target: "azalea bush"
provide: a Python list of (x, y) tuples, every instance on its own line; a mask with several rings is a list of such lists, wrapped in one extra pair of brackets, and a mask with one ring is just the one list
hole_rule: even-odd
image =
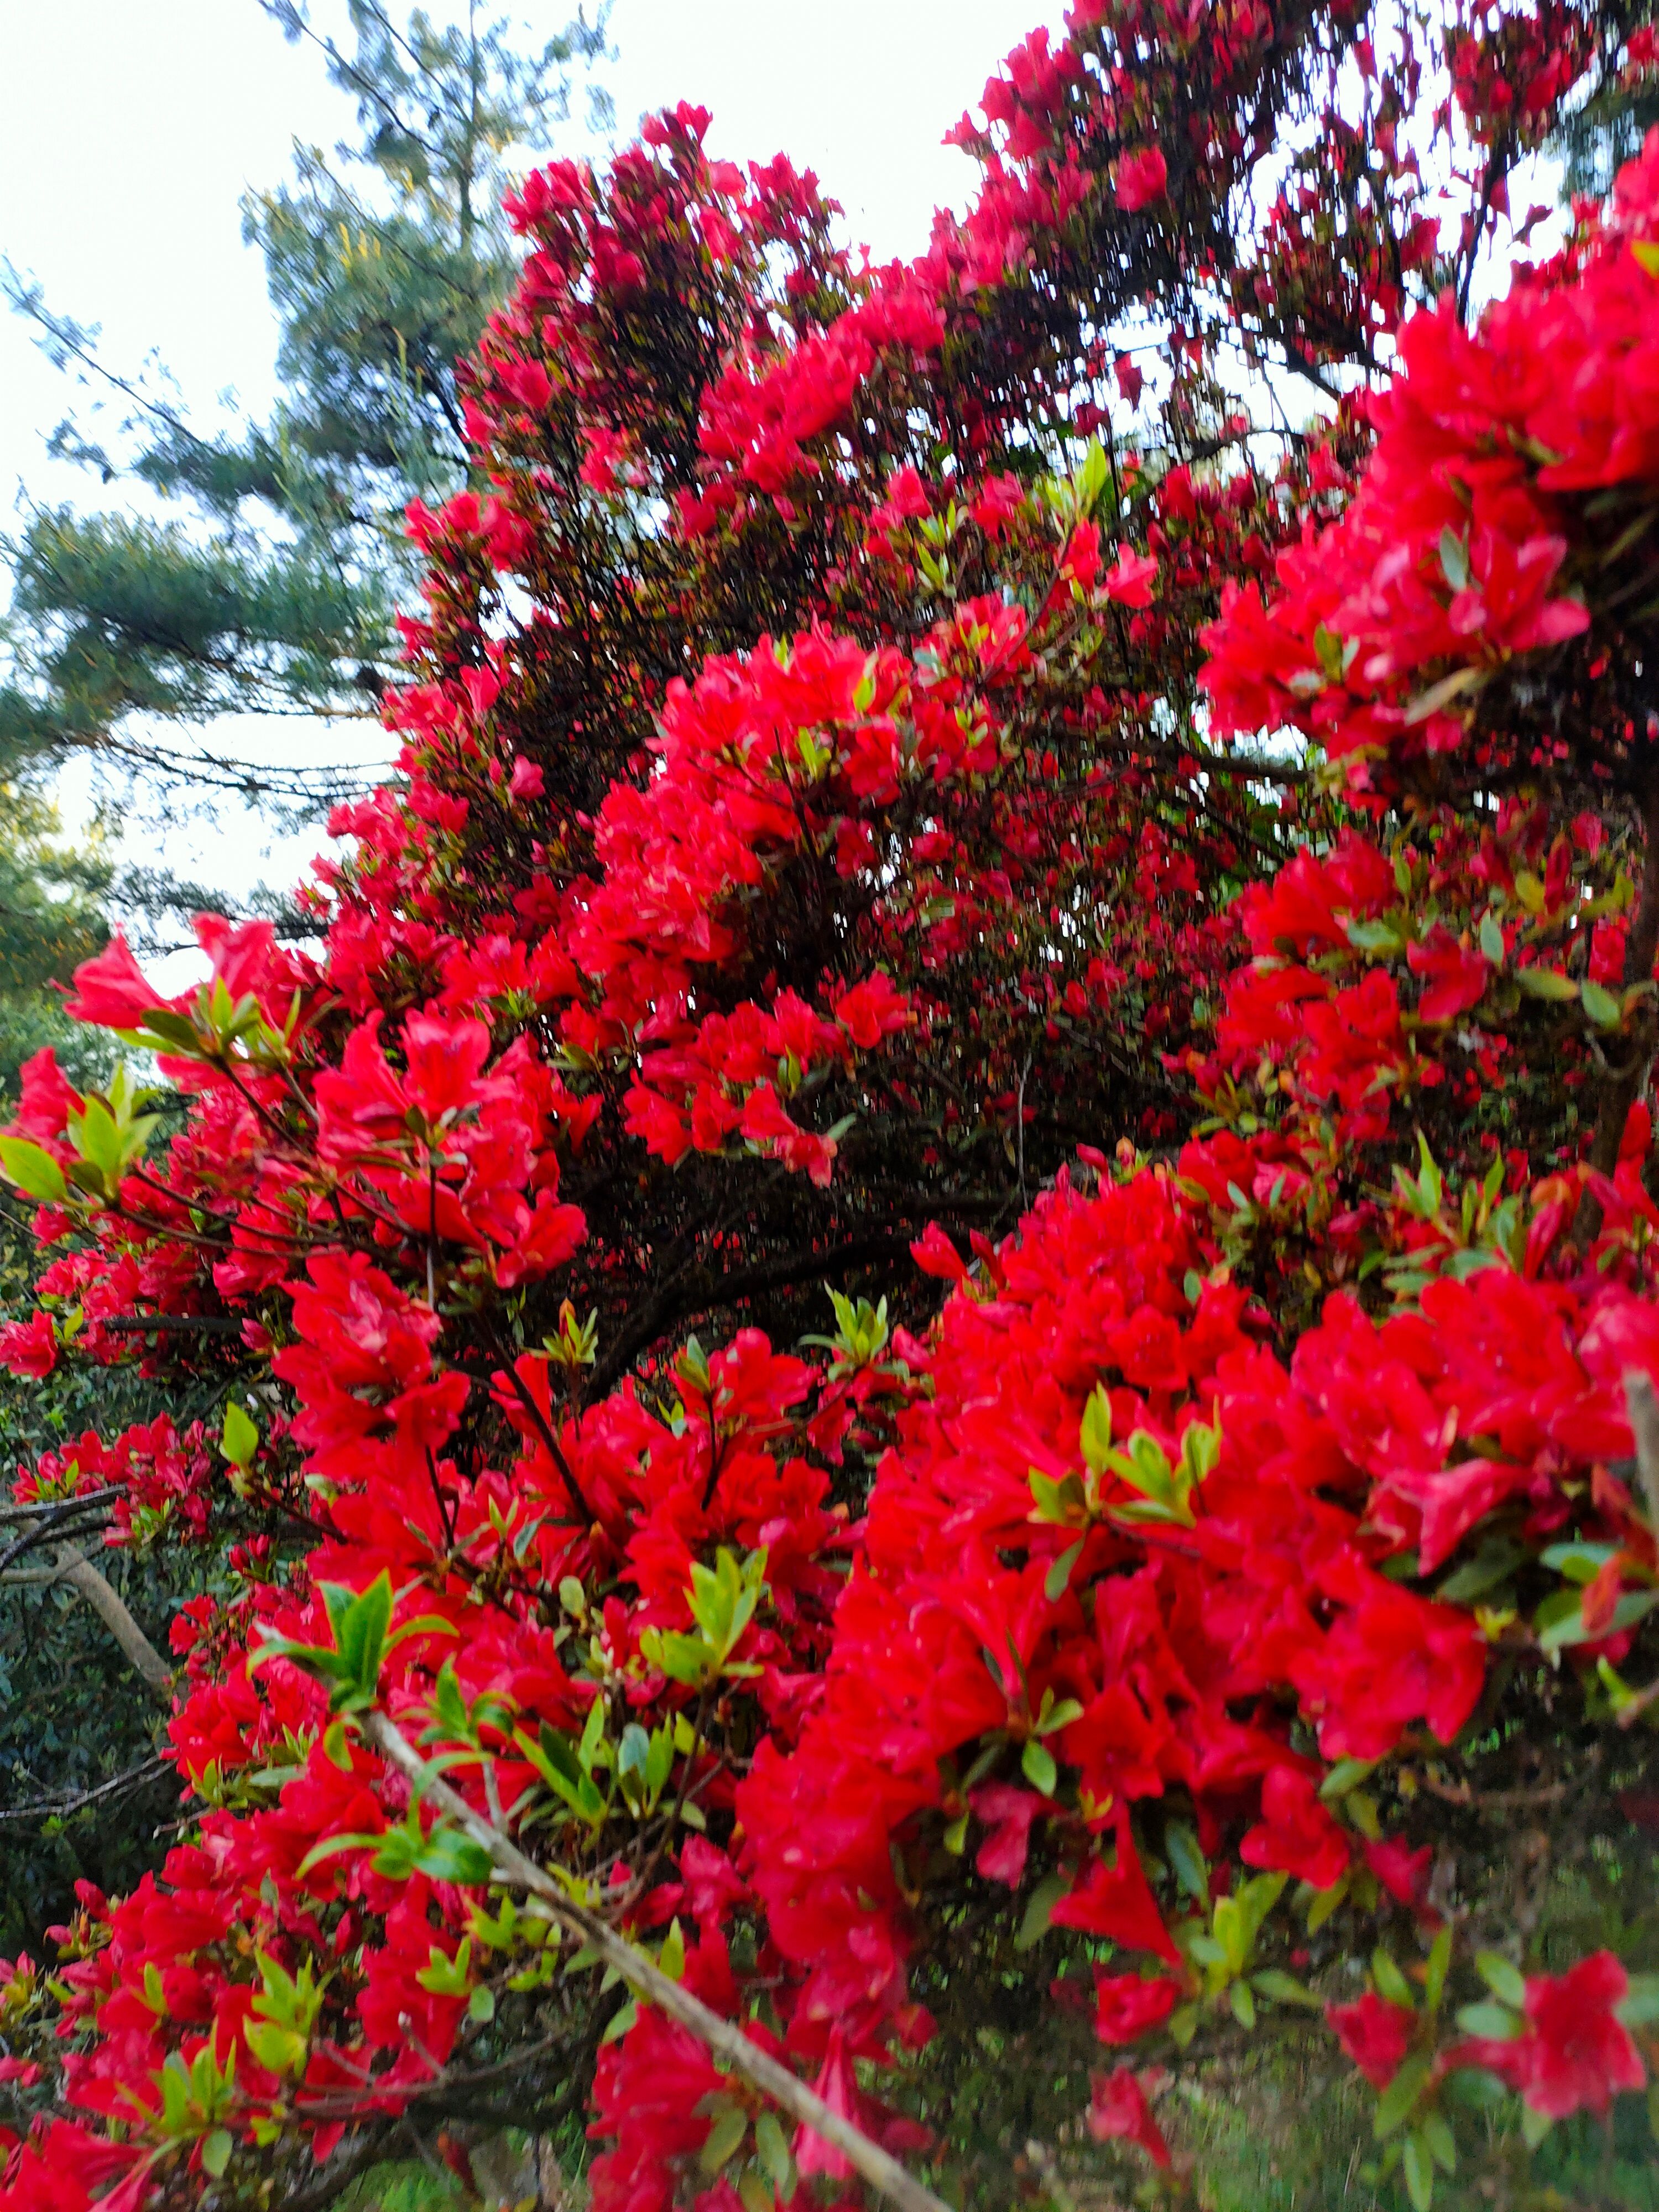
[(119, 1899), (85, 1885), (51, 1953), (4, 1968), (9, 2207), (319, 2206), (413, 2147), (481, 2193), (502, 2130), (531, 2130), (604, 2212), (752, 2212), (879, 2191), (908, 2206), (1227, 2199), (1251, 2117), (1303, 2106), (1242, 2202), (1651, 2203), (1658, 2033), (1659, 1322), (1650, 1066), (1659, 1029), (1659, 138), (1527, 261), (1526, 163), (1568, 106), (1644, 78), (1652, 35), (1615, 9), (1465, 11), (1438, 25), (1355, 5), (1076, 0), (1065, 38), (1028, 40), (957, 131), (981, 182), (915, 262), (874, 269), (848, 254), (813, 177), (711, 159), (699, 110), (664, 114), (605, 173), (556, 162), (516, 196), (523, 275), (463, 377), (476, 488), (409, 521), (428, 570), (386, 714), (402, 756), (311, 890), (318, 950), (204, 921), (206, 983), (164, 1000), (119, 942), (79, 970), (71, 1012), (154, 1059), (187, 1118), (171, 1136), (131, 1073), (86, 1093), (38, 1055), (0, 1158), (40, 1248), (36, 1310), (0, 1339), (15, 1372), (141, 1366), (158, 1389), (212, 1374), (212, 1416), (87, 1431), (24, 1467), (21, 1503), (107, 1502), (114, 1543), (222, 1554), (224, 1575), (175, 1622), (170, 1747), (188, 1817), (165, 1863)]

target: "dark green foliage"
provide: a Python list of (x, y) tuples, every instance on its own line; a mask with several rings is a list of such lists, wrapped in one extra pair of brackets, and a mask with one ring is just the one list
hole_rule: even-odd
[[(49, 1568), (54, 1554), (46, 1547), (21, 1557), (0, 1588), (0, 1955), (25, 1946), (39, 1957), (45, 1927), (67, 1917), (79, 1877), (114, 1891), (129, 1887), (157, 1857), (155, 1827), (169, 1815), (177, 1794), (168, 1773), (151, 1770), (163, 1717), (99, 1618), (64, 1584), (16, 1579)], [(42, 1383), (0, 1374), (0, 1469), (8, 1495), (13, 1470), (92, 1425), (106, 1433), (161, 1409), (161, 1393), (131, 1370), (101, 1370), (64, 1364)], [(154, 1642), (165, 1651), (170, 1615), (193, 1581), (173, 1560), (136, 1560), (94, 1542), (95, 1563), (124, 1596)], [(0, 1322), (26, 1316), (30, 1307), (33, 1243), (9, 1206), (0, 1227)], [(146, 1771), (137, 1785), (99, 1798), (65, 1820), (27, 1814), (35, 1805), (58, 1805), (137, 1768)], [(0, 1550), (15, 1541), (20, 1530), (0, 1523)]]
[(111, 882), (111, 870), (94, 842), (88, 849), (73, 850), (58, 839), (56, 815), (31, 793), (0, 781), (0, 1098), (14, 1091), (21, 1060), (47, 1043), (56, 1046), (72, 1079), (93, 1080), (106, 1071), (106, 1041), (67, 1019), (52, 985), (68, 981), (76, 963), (97, 952), (108, 935), (100, 905)]
[[(112, 1893), (128, 1889), (159, 1856), (156, 1825), (172, 1817), (178, 1793), (170, 1771), (155, 1761), (163, 1717), (97, 1616), (71, 1590), (59, 1584), (0, 1589), (0, 1954), (13, 1955), (21, 1946), (39, 1958), (46, 1926), (65, 1920), (73, 1908), (73, 1883), (82, 1877)], [(111, 1553), (97, 1562), (161, 1649), (176, 1599), (167, 1571)], [(30, 1808), (62, 1805), (123, 1775), (134, 1779), (63, 1818), (31, 1813)]]
[(22, 540), (13, 547), (12, 634), (38, 639), (27, 657), (37, 689), (0, 690), (0, 763), (22, 769), (40, 756), (101, 743), (148, 764), (154, 749), (123, 731), (129, 716), (202, 723), (222, 713), (327, 705), (343, 656), (370, 657), (382, 645), (389, 614), (378, 578), (349, 579), (312, 542), (270, 548), (237, 531), (203, 543), (181, 524), (158, 525), (118, 514), (82, 518), (65, 507), (35, 514)]

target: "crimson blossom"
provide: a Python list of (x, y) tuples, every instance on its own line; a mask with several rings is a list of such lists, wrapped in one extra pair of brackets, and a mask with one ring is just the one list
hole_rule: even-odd
[(125, 1041), (130, 1064), (98, 1095), (33, 1060), (0, 1160), (41, 1249), (36, 1313), (0, 1339), (15, 1371), (138, 1360), (179, 1394), (179, 1418), (64, 1444), (19, 1475), (30, 1509), (107, 1510), (112, 1543), (189, 1546), (212, 1574), (172, 1626), (177, 1838), (131, 1895), (83, 1890), (45, 1960), (0, 1968), (4, 2212), (325, 2205), (412, 2145), (478, 2198), (527, 2131), (603, 2212), (757, 2212), (882, 2190), (910, 2206), (1203, 2192), (1224, 2088), (1271, 2110), (1289, 2069), (1317, 2111), (1270, 2146), (1308, 2202), (1354, 2182), (1382, 2205), (1524, 2185), (1588, 2203), (1605, 2170), (1650, 2159), (1659, 1971), (1650, 1733), (1659, 1713), (1659, 1209), (1650, 1095), (1659, 1010), (1659, 134), (1535, 265), (1507, 210), (1510, 178), (1575, 102), (1642, 85), (1653, 40), (1619, 8), (1456, 9), (1438, 28), (1358, 0), (1075, 0), (1064, 36), (1025, 40), (953, 135), (979, 166), (975, 195), (909, 263), (859, 262), (811, 175), (714, 159), (702, 111), (664, 113), (604, 172), (555, 161), (515, 196), (522, 276), (463, 374), (475, 483), (409, 521), (428, 568), (386, 710), (398, 772), (336, 820), (305, 945), (206, 919), (201, 988), (166, 1000), (119, 941), (78, 972), (71, 1012)]

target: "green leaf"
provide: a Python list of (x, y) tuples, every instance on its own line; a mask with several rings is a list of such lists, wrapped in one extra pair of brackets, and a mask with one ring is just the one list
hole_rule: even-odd
[(1032, 1948), (1048, 1930), (1053, 1907), (1067, 1893), (1070, 1886), (1067, 1876), (1056, 1871), (1045, 1877), (1029, 1899), (1015, 1942), (1016, 1950), (1023, 1952)]
[(756, 2122), (755, 2130), (757, 2154), (761, 2166), (780, 2195), (788, 2196), (793, 2174), (793, 2162), (787, 2138), (776, 2115), (769, 2111), (763, 2113)]
[(1373, 1977), (1378, 1993), (1391, 2002), (1414, 2009), (1415, 1999), (1412, 1986), (1386, 1949), (1379, 1946), (1373, 1954), (1371, 1964)]
[(624, 1726), (618, 1747), (617, 1769), (619, 1778), (636, 1773), (643, 1777), (650, 1761), (650, 1741), (647, 1730), (637, 1722), (629, 1722)]
[(1323, 2012), (1324, 2000), (1294, 1977), (1279, 1969), (1266, 1969), (1251, 1976), (1252, 1986), (1258, 1994), (1276, 2002), (1292, 2004), (1310, 2010)]
[(465, 1937), (453, 1958), (435, 1944), (431, 1946), (428, 1966), (416, 1973), (417, 1984), (433, 1994), (457, 1997), (467, 1993), (471, 1970), (471, 1940)]
[(1482, 916), (1479, 930), (1479, 940), (1483, 955), (1492, 966), (1502, 969), (1505, 957), (1505, 944), (1502, 927), (1494, 913), (1489, 910)]
[(181, 1055), (198, 1059), (203, 1056), (202, 1042), (189, 1016), (167, 1008), (155, 1007), (148, 1011), (138, 1030), (117, 1032), (127, 1040), (147, 1048), (158, 1043)]
[(339, 1664), (337, 1687), (331, 1703), (332, 1711), (350, 1710), (374, 1702), (394, 1601), (389, 1571), (386, 1570), (362, 1593), (354, 1593), (343, 1585), (324, 1584), (321, 1589), (335, 1634)]
[(1541, 1555), (1541, 1564), (1563, 1574), (1570, 1581), (1579, 1585), (1588, 1584), (1620, 1547), (1615, 1545), (1577, 1540), (1548, 1546)]
[(1112, 1420), (1109, 1397), (1104, 1387), (1097, 1384), (1085, 1404), (1080, 1425), (1080, 1445), (1086, 1465), (1096, 1475), (1106, 1471), (1112, 1443)]
[(1418, 2131), (1429, 2149), (1436, 2165), (1449, 2175), (1455, 2173), (1456, 2166), (1455, 2142), (1450, 2126), (1442, 2112), (1431, 2111), (1424, 2117)]
[(1171, 1820), (1165, 1826), (1164, 1847), (1181, 1888), (1207, 1911), (1211, 1903), (1206, 1863), (1194, 1831), (1183, 1822)]
[(255, 1424), (241, 1406), (233, 1400), (226, 1405), (221, 1448), (228, 1462), (245, 1471), (249, 1468), (258, 1449), (259, 1432)]
[(82, 1111), (69, 1113), (65, 1130), (79, 1158), (98, 1170), (107, 1185), (118, 1180), (124, 1161), (121, 1133), (107, 1107), (95, 1096), (88, 1096)]
[(739, 2172), (737, 2185), (738, 2193), (744, 2212), (775, 2212), (775, 2197), (772, 2187), (753, 2163), (745, 2165)]
[(1069, 1474), (1057, 1480), (1044, 1476), (1034, 1468), (1028, 1477), (1036, 1508), (1031, 1517), (1039, 1522), (1063, 1527), (1072, 1525), (1086, 1514), (1086, 1503), (1082, 1483), (1076, 1474)]
[(657, 1962), (661, 1972), (671, 1980), (678, 1983), (683, 1979), (687, 1964), (684, 1935), (679, 1920), (676, 1916), (660, 1948)]
[(1616, 2017), (1626, 2027), (1650, 2026), (1659, 2021), (1659, 1973), (1631, 1973), (1627, 1994), (1614, 2008)]
[(1516, 1966), (1500, 1953), (1484, 1949), (1476, 1954), (1474, 1963), (1476, 1970), (1488, 1987), (1501, 2002), (1518, 2012), (1524, 2007), (1526, 1987), (1524, 1978)]
[(1414, 2212), (1431, 2212), (1434, 2188), (1434, 2169), (1431, 2154), (1418, 2131), (1413, 2131), (1405, 2144), (1402, 2166), (1408, 2196)]
[(1487, 1536), (1474, 1556), (1454, 1571), (1438, 1587), (1437, 1595), (1444, 1601), (1466, 1605), (1503, 1582), (1527, 1556), (1523, 1548), (1504, 1536)]
[(1580, 987), (1581, 1001), (1587, 1017), (1599, 1030), (1610, 1030), (1619, 1028), (1622, 1016), (1622, 1009), (1620, 1000), (1602, 986), (1592, 980), (1587, 980)]
[(1460, 2007), (1455, 2015), (1458, 2027), (1465, 2035), (1495, 2040), (1510, 2039), (1520, 2033), (1522, 2023), (1518, 2015), (1502, 2004), (1488, 2000)]
[(1531, 1626), (1541, 1645), (1547, 1651), (1555, 1648), (1552, 1640), (1559, 1636), (1562, 1641), (1573, 1642), (1582, 1635), (1581, 1595), (1576, 1589), (1558, 1589), (1548, 1595), (1534, 1610)]
[(1408, 2055), (1381, 2096), (1373, 2119), (1374, 2134), (1381, 2141), (1400, 2126), (1411, 2112), (1431, 2073), (1430, 2060), (1421, 2053)]
[(1322, 1784), (1318, 1794), (1320, 1800), (1328, 1804), (1339, 1801), (1366, 1778), (1374, 1770), (1377, 1761), (1345, 1756), (1334, 1765)]
[(1437, 2012), (1442, 2000), (1452, 1950), (1452, 1930), (1449, 1923), (1441, 1929), (1432, 1944), (1426, 1966), (1425, 1990), (1425, 2004), (1431, 2014)]
[[(514, 1740), (546, 1784), (581, 1818), (595, 1826), (604, 1819), (607, 1805), (571, 1739), (544, 1721), (537, 1740), (532, 1740), (522, 1730), (516, 1731)], [(602, 1711), (603, 1700), (596, 1700), (594, 1711)]]
[(719, 1670), (718, 1656), (701, 1636), (690, 1636), (678, 1632), (647, 1629), (641, 1633), (640, 1646), (642, 1656), (671, 1680), (692, 1688), (699, 1688)]
[(1565, 1002), (1578, 997), (1579, 987), (1572, 979), (1553, 969), (1533, 966), (1517, 968), (1514, 971), (1514, 981), (1525, 994), (1540, 1000), (1555, 1002)]
[(1359, 1832), (1371, 1841), (1380, 1840), (1381, 1832), (1380, 1817), (1376, 1800), (1370, 1792), (1356, 1788), (1349, 1792), (1345, 1801), (1345, 1810), (1348, 1818)]
[(1413, 698), (1405, 708), (1406, 725), (1413, 727), (1446, 708), (1467, 694), (1482, 687), (1487, 679), (1486, 670), (1470, 666), (1455, 670)]
[(1055, 1558), (1049, 1566), (1044, 1580), (1044, 1595), (1050, 1603), (1057, 1603), (1064, 1595), (1069, 1584), (1070, 1577), (1084, 1547), (1085, 1539), (1080, 1538)]
[(1022, 1750), (1021, 1761), (1022, 1771), (1026, 1779), (1044, 1796), (1052, 1796), (1057, 1785), (1058, 1768), (1054, 1757), (1046, 1746), (1034, 1737), (1026, 1741)]
[(1536, 2111), (1530, 2105), (1523, 2105), (1522, 2114), (1522, 2130), (1523, 2141), (1529, 2150), (1537, 2149), (1550, 2132), (1554, 2122), (1549, 2116)]
[(1397, 927), (1387, 921), (1380, 920), (1370, 921), (1349, 920), (1344, 927), (1349, 942), (1355, 949), (1368, 954), (1388, 957), (1404, 951), (1405, 941)]
[(45, 1205), (60, 1203), (67, 1195), (67, 1184), (63, 1171), (51, 1154), (42, 1147), (24, 1139), (0, 1136), (0, 1167), (9, 1180), (28, 1196)]
[(1544, 1616), (1554, 1601), (1547, 1598), (1535, 1613), (1534, 1623), (1540, 1648), (1548, 1655), (1585, 1642), (1598, 1641), (1637, 1624), (1659, 1604), (1659, 1589), (1628, 1592), (1618, 1601), (1608, 1623), (1592, 1632), (1583, 1624), (1578, 1592), (1565, 1591), (1555, 1595), (1568, 1601), (1565, 1609)]
[(494, 2020), (495, 2009), (495, 1996), (488, 1986), (481, 1984), (472, 1990), (468, 2003), (467, 2018), (476, 2025), (484, 2025)]
[(717, 2108), (711, 2128), (700, 2153), (698, 2163), (702, 2172), (710, 2177), (719, 2173), (744, 2142), (748, 2131), (748, 2115), (742, 2107), (727, 2103)]
[(216, 2180), (225, 2173), (234, 2147), (233, 2136), (227, 2129), (218, 2128), (210, 2132), (202, 2142), (200, 2158), (203, 2171)]
[(1085, 517), (1091, 513), (1109, 481), (1109, 462), (1098, 436), (1091, 436), (1081, 460), (1072, 478), (1079, 517)]
[(1060, 1732), (1083, 1716), (1084, 1707), (1076, 1698), (1066, 1698), (1055, 1702), (1052, 1687), (1044, 1691), (1040, 1709), (1034, 1725), (1036, 1735), (1045, 1736)]
[(1316, 1933), (1334, 1913), (1347, 1894), (1350, 1877), (1346, 1874), (1328, 1890), (1315, 1893), (1307, 1906), (1306, 1924), (1310, 1934)]
[(459, 1829), (444, 1825), (434, 1828), (414, 1858), (414, 1868), (431, 1879), (471, 1887), (480, 1887), (489, 1883), (494, 1866), (488, 1850)]
[(1470, 578), (1468, 545), (1462, 537), (1448, 526), (1442, 532), (1438, 550), (1443, 574), (1454, 592), (1461, 592), (1468, 588)]

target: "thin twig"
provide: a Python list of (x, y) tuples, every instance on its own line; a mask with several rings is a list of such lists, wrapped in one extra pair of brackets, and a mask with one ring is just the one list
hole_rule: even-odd
[(596, 1520), (580, 1484), (550, 1425), (511, 1358), (505, 1358), (501, 1372), (511, 1386), (538, 1432), (574, 1504), (582, 1516), (585, 1528), (591, 1529)]
[(0, 1824), (21, 1822), (36, 1819), (66, 1818), (98, 1801), (141, 1785), (167, 1770), (169, 1762), (156, 1755), (96, 1786), (65, 1800), (43, 1801), (26, 1806), (0, 1810)]
[(111, 1332), (140, 1334), (179, 1333), (240, 1334), (244, 1325), (242, 1319), (234, 1316), (152, 1315), (102, 1316), (98, 1326)]
[(556, 1922), (590, 1948), (637, 1994), (685, 2029), (743, 2080), (843, 2154), (864, 2180), (907, 2212), (947, 2212), (947, 2208), (898, 2161), (730, 2022), (670, 1978), (597, 1913), (574, 1902), (549, 1874), (526, 1856), (510, 1839), (478, 1814), (429, 1767), (386, 1715), (368, 1714), (364, 1727), (372, 1741), (416, 1789), (459, 1824), (485, 1850), (505, 1881), (540, 1898)]
[[(41, 1544), (67, 1536), (76, 1539), (96, 1533), (107, 1525), (109, 1516), (91, 1499), (72, 1499), (58, 1506), (19, 1536), (0, 1555), (0, 1573), (5, 1572), (17, 1559)], [(87, 1525), (88, 1514), (98, 1516), (94, 1525)]]

